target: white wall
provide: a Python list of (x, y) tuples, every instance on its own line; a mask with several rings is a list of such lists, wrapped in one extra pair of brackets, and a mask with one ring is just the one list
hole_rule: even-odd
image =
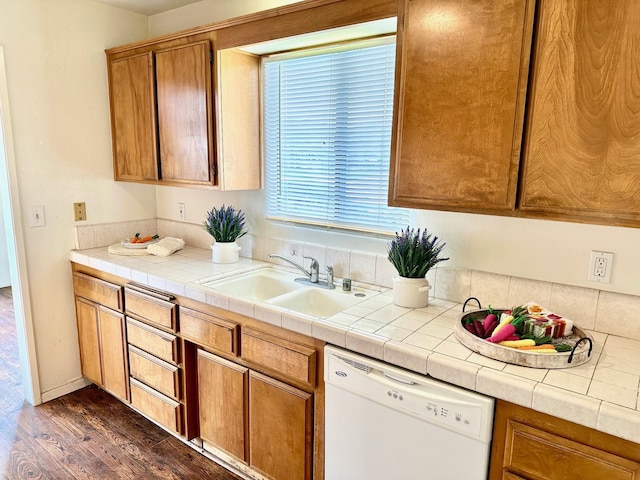
[[(44, 400), (63, 393), (81, 378), (69, 260), (69, 250), (74, 247), (72, 203), (79, 201), (87, 202), (88, 224), (153, 217), (156, 213), (155, 187), (113, 182), (105, 49), (148, 37), (147, 17), (84, 0), (0, 0), (0, 43), (4, 48), (20, 202), (22, 213), (27, 265), (41, 390)], [(46, 227), (28, 228), (27, 213), (30, 205), (45, 205)]]
[[(640, 295), (640, 229), (619, 228), (550, 221), (420, 210), (413, 210), (411, 224), (415, 227), (426, 227), (447, 242), (446, 254), (452, 259), (444, 265), (462, 267), (471, 269), (631, 294)], [(186, 202), (187, 222), (200, 224), (207, 210), (215, 205), (232, 204), (247, 211), (252, 232), (264, 236), (270, 235), (302, 241), (320, 243), (331, 246), (366, 250), (382, 253), (387, 241), (271, 224), (264, 220), (264, 192), (227, 193), (158, 188), (158, 217), (177, 220), (177, 202)], [(293, 2), (256, 1), (238, 2), (232, 0), (205, 0), (164, 14), (150, 17), (150, 34), (154, 36), (247, 13), (248, 7), (264, 7)], [(615, 252), (610, 285), (605, 285), (586, 281), (591, 249)]]
[(174, 32), (252, 13), (298, 2), (299, 0), (202, 0), (202, 1), (149, 17), (150, 36), (154, 37)]

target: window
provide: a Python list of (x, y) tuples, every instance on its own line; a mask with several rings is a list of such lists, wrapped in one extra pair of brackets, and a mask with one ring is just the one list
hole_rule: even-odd
[(387, 207), (387, 201), (394, 80), (395, 44), (392, 37), (342, 46), (263, 58), (263, 121), (268, 219), (365, 231), (392, 232), (408, 225), (409, 210)]

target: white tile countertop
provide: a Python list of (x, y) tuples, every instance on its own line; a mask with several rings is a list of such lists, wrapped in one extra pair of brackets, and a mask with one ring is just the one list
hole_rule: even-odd
[(211, 251), (188, 246), (168, 257), (111, 255), (103, 248), (70, 251), (71, 261), (145, 285), (228, 310), (322, 340), (329, 343), (481, 393), (556, 416), (609, 434), (640, 443), (640, 341), (589, 331), (595, 341), (591, 360), (581, 365), (563, 369), (542, 369), (516, 366), (479, 355), (458, 342), (454, 335), (454, 326), (462, 312), (462, 305), (437, 298), (431, 300), (429, 306), (417, 310), (393, 305), (390, 289), (365, 285), (381, 293), (328, 318), (320, 319), (219, 292), (199, 284), (204, 278), (211, 280), (271, 265), (261, 261), (243, 258), (238, 263), (222, 265), (211, 263)]

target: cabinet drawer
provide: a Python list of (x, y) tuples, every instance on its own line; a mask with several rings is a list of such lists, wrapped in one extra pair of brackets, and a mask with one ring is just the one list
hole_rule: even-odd
[(242, 358), (251, 362), (287, 376), (293, 379), (307, 383), (313, 386), (316, 382), (316, 351), (312, 348), (297, 344), (257, 330), (246, 328), (242, 330), (241, 337)]
[(137, 347), (168, 362), (177, 364), (178, 360), (178, 344), (176, 335), (165, 332), (145, 323), (127, 317), (127, 331), (128, 343)]
[(237, 353), (237, 334), (238, 326), (236, 323), (218, 318), (217, 317), (186, 308), (180, 306), (180, 332), (182, 336), (191, 340), (200, 345), (224, 352), (233, 353)]
[(177, 400), (180, 400), (180, 379), (179, 368), (156, 357), (132, 345), (129, 345), (129, 361), (130, 375), (140, 381), (164, 394)]
[(504, 463), (505, 470), (525, 478), (546, 478), (550, 479), (573, 478), (589, 479), (630, 480), (640, 478), (640, 463), (613, 454), (515, 421), (509, 421), (507, 428)]
[(175, 332), (177, 327), (176, 322), (176, 304), (133, 289), (125, 286), (125, 313), (141, 318), (159, 326)]
[(95, 302), (122, 313), (123, 309), (123, 288), (120, 286), (91, 276), (80, 272), (73, 272), (73, 286), (75, 295)]
[(182, 434), (182, 408), (180, 403), (156, 391), (144, 384), (132, 378), (131, 381), (131, 404), (139, 410), (161, 424), (179, 434)]

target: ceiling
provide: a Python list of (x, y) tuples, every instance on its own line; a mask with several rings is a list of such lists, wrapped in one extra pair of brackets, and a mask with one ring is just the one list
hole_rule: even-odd
[(97, 0), (101, 3), (120, 8), (149, 16), (152, 15), (170, 10), (190, 4), (199, 2), (201, 0)]

